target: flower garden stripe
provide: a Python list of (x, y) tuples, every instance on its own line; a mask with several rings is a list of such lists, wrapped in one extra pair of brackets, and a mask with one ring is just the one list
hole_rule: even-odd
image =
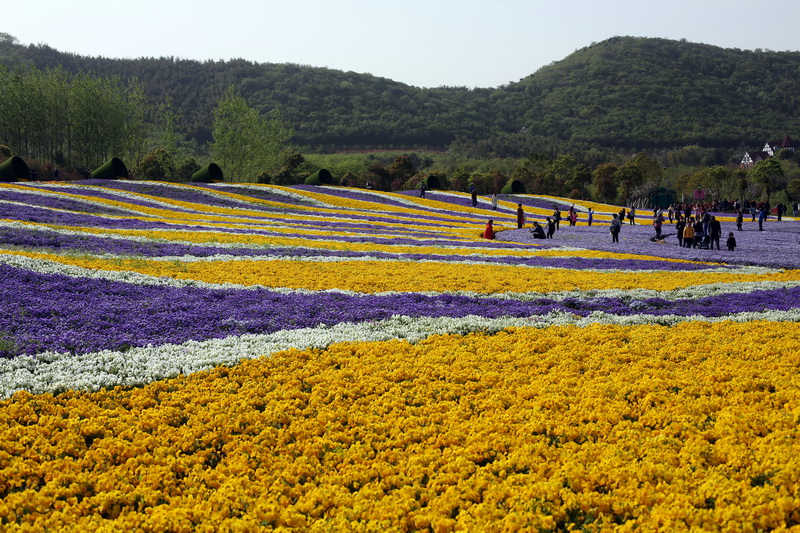
[[(503, 195), (495, 212), (484, 195), (473, 208), (469, 194), (442, 191), (390, 193), (335, 187), (89, 180), (80, 183), (0, 183), (0, 526), (4, 531), (73, 530), (409, 530), (788, 530), (800, 524), (800, 456), (798, 447), (800, 340), (800, 225), (789, 219), (736, 227), (721, 213), (723, 233), (736, 232), (736, 251), (680, 248), (669, 222), (658, 240), (645, 211), (611, 243), (607, 221), (620, 207), (546, 196)], [(562, 224), (552, 240), (536, 241), (514, 222), (518, 202), (532, 222), (575, 204), (580, 225)], [(480, 238), (489, 218), (496, 223), (497, 239)], [(595, 210), (595, 225), (585, 225), (587, 208)]]

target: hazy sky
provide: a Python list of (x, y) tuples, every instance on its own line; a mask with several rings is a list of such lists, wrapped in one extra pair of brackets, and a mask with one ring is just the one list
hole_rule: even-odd
[(640, 0), (574, 0), (570, 1), (512, 0), (286, 0), (135, 0), (19, 0), (5, 2), (0, 13), (0, 31), (13, 35), (23, 44), (45, 44), (62, 51), (84, 55), (124, 58), (171, 56), (196, 60), (241, 58), (264, 63), (294, 63), (370, 74), (421, 87), (455, 86), (494, 87), (517, 81), (587, 45), (618, 35), (671, 38), (740, 49), (800, 50), (800, 3), (733, 0), (676, 0), (652, 2)]

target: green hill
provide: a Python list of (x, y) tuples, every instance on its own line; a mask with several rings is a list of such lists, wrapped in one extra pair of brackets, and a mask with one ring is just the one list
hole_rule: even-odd
[(690, 144), (735, 146), (739, 142), (759, 142), (800, 132), (800, 53), (748, 51), (663, 39), (616, 37), (578, 51), (500, 92), (499, 107), (518, 109), (533, 135), (557, 136), (565, 142), (588, 142), (607, 146), (653, 148)]
[(564, 151), (593, 147), (626, 150), (669, 148), (690, 144), (734, 148), (742, 143), (755, 148), (767, 140), (800, 135), (800, 52), (747, 51), (665, 39), (615, 37), (577, 51), (519, 81), (491, 89), (470, 89), (462, 87), (419, 88), (366, 74), (290, 64), (256, 63), (242, 59), (204, 62), (171, 58), (107, 59), (60, 52), (43, 44), (25, 46), (0, 41), (0, 62), (12, 67), (28, 63), (40, 69), (61, 65), (68, 72), (90, 71), (98, 75), (140, 79), (154, 104), (170, 96), (175, 107), (182, 110), (188, 135), (203, 143), (211, 137), (211, 111), (217, 99), (229, 85), (236, 85), (250, 104), (265, 113), (277, 108), (295, 131), (295, 143), (309, 150), (421, 147), (444, 148), (456, 142), (462, 145), (482, 143), (488, 155), (525, 155), (533, 150)]

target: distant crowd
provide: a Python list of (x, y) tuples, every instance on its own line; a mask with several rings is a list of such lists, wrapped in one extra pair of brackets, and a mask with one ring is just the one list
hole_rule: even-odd
[[(664, 224), (674, 224), (679, 247), (710, 249), (719, 249), (722, 236), (721, 224), (713, 213), (735, 213), (737, 230), (742, 231), (745, 214), (753, 221), (758, 221), (758, 230), (763, 232), (763, 224), (773, 212), (779, 222), (787, 212), (788, 208), (779, 202), (773, 209), (768, 202), (754, 202), (747, 200), (741, 202), (737, 199), (732, 202), (726, 200), (692, 204), (684, 203), (673, 203), (665, 209), (656, 206), (652, 212), (652, 224), (655, 231), (652, 241), (663, 241), (666, 236), (662, 232)], [(534, 221), (530, 229), (533, 239), (552, 239), (562, 220), (566, 220), (571, 227), (577, 225), (578, 213), (573, 205), (563, 214), (557, 206), (552, 215), (547, 217), (545, 222)], [(619, 235), (625, 222), (631, 225), (636, 223), (637, 212), (635, 206), (629, 209), (623, 208), (617, 213), (613, 214), (609, 229), (613, 242), (619, 242)], [(517, 205), (516, 220), (518, 229), (523, 228), (526, 218), (522, 204)], [(734, 251), (737, 245), (734, 232), (729, 232), (725, 244), (728, 251)], [(493, 226), (493, 220), (489, 220), (483, 234), (483, 238), (492, 239), (496, 236)], [(590, 207), (586, 213), (587, 226), (593, 225), (594, 212)], [(800, 213), (800, 205), (795, 201), (791, 207), (793, 215), (797, 217)], [(492, 201), (493, 210), (497, 205), (497, 196), (493, 194)], [(472, 195), (473, 206), (477, 205), (474, 189)]]

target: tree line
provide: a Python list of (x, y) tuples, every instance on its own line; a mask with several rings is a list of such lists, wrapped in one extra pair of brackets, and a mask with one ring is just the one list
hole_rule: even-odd
[(14, 153), (26, 159), (46, 161), (61, 166), (71, 164), (82, 170), (92, 170), (110, 157), (124, 157), (137, 161), (143, 153), (148, 132), (144, 114), (144, 99), (141, 85), (134, 80), (123, 84), (119, 78), (100, 78), (86, 74), (70, 75), (60, 68), (41, 70), (28, 68), (17, 70), (0, 69), (0, 142), (13, 148)]
[[(169, 96), (153, 107), (145, 97), (143, 85), (136, 79), (123, 80), (116, 76), (104, 77), (83, 73), (72, 75), (60, 67), (42, 70), (31, 67), (11, 69), (0, 67), (0, 141), (8, 155), (19, 155), (46, 178), (59, 167), (84, 177), (113, 156), (127, 162), (134, 174), (153, 179), (186, 180), (201, 167), (194, 155), (202, 151), (191, 148), (183, 129), (180, 111), (175, 109)], [(234, 87), (229, 87), (213, 107), (212, 136), (205, 159), (218, 158), (235, 180), (253, 181), (261, 173), (275, 172), (282, 164), (291, 134), (279, 114), (266, 118), (249, 105)]]
[(267, 117), (277, 111), (292, 128), (292, 143), (306, 153), (358, 149), (455, 149), (470, 157), (526, 157), (531, 153), (580, 153), (647, 152), (691, 145), (730, 150), (800, 130), (800, 53), (740, 50), (666, 39), (615, 37), (586, 47), (522, 79), (496, 88), (474, 89), (463, 87), (420, 88), (370, 75), (301, 65), (257, 63), (241, 59), (203, 62), (170, 58), (111, 59), (63, 53), (44, 45), (18, 46), (12, 39), (0, 40), (0, 61), (10, 66), (26, 64), (44, 70), (59, 65), (69, 73), (92, 72), (101, 77), (138, 80), (150, 105), (155, 105), (167, 95), (180, 111), (180, 126), (187, 138), (204, 151), (211, 139), (212, 108), (230, 86), (235, 86), (248, 105)]
[[(724, 59), (733, 53), (746, 71), (749, 54), (712, 48), (715, 55), (699, 59), (694, 55), (707, 49), (704, 45), (649, 39), (616, 38), (585, 49), (521, 82), (494, 90), (443, 88), (422, 91), (384, 79), (292, 65), (271, 66), (266, 76), (262, 66), (245, 61), (197, 63), (164, 58), (157, 60), (114, 60), (91, 58), (110, 75), (71, 71), (63, 66), (39, 68), (18, 62), (15, 68), (0, 67), (0, 144), (8, 145), (0, 153), (21, 155), (40, 167), (65, 166), (80, 172), (95, 168), (112, 155), (124, 158), (137, 178), (188, 180), (201, 165), (213, 160), (223, 167), (228, 180), (295, 184), (320, 167), (329, 166), (340, 183), (359, 186), (368, 181), (387, 191), (415, 188), (430, 175), (449, 188), (463, 191), (473, 185), (488, 193), (500, 190), (510, 179), (521, 181), (530, 193), (594, 199), (614, 203), (644, 204), (653, 190), (667, 187), (690, 199), (700, 190), (714, 198), (798, 198), (797, 156), (787, 151), (749, 171), (735, 167), (745, 146), (742, 142), (736, 149), (694, 144), (671, 149), (659, 148), (654, 137), (642, 142), (656, 147), (628, 155), (607, 146), (579, 142), (569, 133), (548, 134), (525, 109), (523, 93), (535, 93), (561, 114), (575, 112), (565, 100), (555, 107), (556, 92), (547, 89), (546, 79), (560, 80), (562, 90), (580, 90), (582, 71), (591, 71), (608, 76), (626, 64), (621, 52), (635, 50), (637, 59), (627, 62), (642, 71), (660, 56), (680, 64), (672, 74), (678, 79), (698, 68), (710, 69), (712, 76), (744, 78)], [(362, 107), (378, 99), (383, 116), (397, 118), (408, 141), (427, 139), (413, 124), (435, 129), (451, 141), (438, 152), (403, 151), (394, 156), (347, 156), (334, 161), (321, 148), (337, 145), (354, 127), (365, 144), (381, 138), (380, 127)], [(336, 104), (342, 123), (334, 125), (330, 145), (310, 147), (297, 144), (316, 128), (328, 129), (334, 117), (295, 104), (311, 95), (313, 100)], [(175, 73), (188, 71), (222, 74), (202, 90), (183, 79), (183, 92), (167, 91), (157, 100), (152, 93), (162, 87), (152, 79), (172, 80), (168, 86), (175, 89)], [(0, 61), (14, 63), (14, 54), (31, 50), (62, 59), (74, 67), (88, 58), (67, 56), (46, 47), (14, 47), (12, 36), (0, 36)], [(472, 138), (427, 120), (438, 113), (443, 117), (458, 117), (455, 124), (482, 123), (481, 128), (470, 129)], [(125, 75), (121, 65), (139, 65), (145, 74), (151, 66), (173, 65), (175, 71), (149, 72), (149, 81)], [(206, 109), (207, 139), (200, 143), (187, 126)], [(777, 63), (771, 81), (792, 65), (793, 55), (760, 55)], [(514, 131), (503, 131), (484, 115), (487, 108), (513, 125)], [(630, 94), (628, 107), (655, 106), (649, 92), (638, 101)], [(197, 102), (187, 96), (199, 90), (205, 103), (187, 111), (180, 103)], [(755, 96), (786, 112), (796, 100), (779, 107), (774, 92), (771, 97)], [(749, 84), (740, 90), (751, 95), (755, 81)], [(406, 118), (399, 110), (415, 114), (417, 122)], [(634, 83), (637, 78), (625, 73), (625, 83)], [(365, 122), (346, 122), (352, 114)], [(750, 144), (760, 146), (768, 134)], [(687, 120), (676, 112), (675, 123)]]

